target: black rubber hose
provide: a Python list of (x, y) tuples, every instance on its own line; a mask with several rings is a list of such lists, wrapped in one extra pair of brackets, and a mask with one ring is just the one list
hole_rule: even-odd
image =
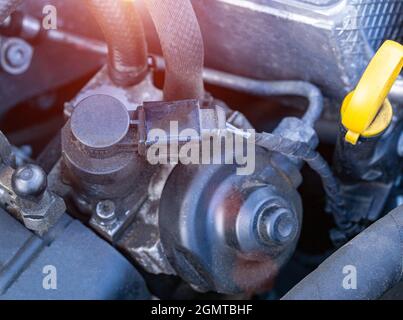
[(202, 36), (198, 21), (190, 0), (145, 0), (148, 10), (151, 16), (159, 36), (163, 53), (166, 63), (166, 68), (164, 88), (164, 100), (200, 99), (204, 99), (203, 71), (204, 59), (204, 48)]
[(23, 1), (24, 0), (0, 0), (0, 24), (2, 24), (8, 16), (10, 16)]
[[(314, 271), (305, 278), (284, 296), (283, 300), (358, 300), (377, 299), (402, 280), (403, 270), (403, 206), (400, 206), (378, 221), (334, 253)], [(346, 280), (346, 276), (356, 274), (356, 283)], [(351, 273), (354, 267), (355, 273)], [(356, 284), (356, 288), (350, 286)]]
[(148, 71), (147, 54), (147, 45), (142, 21), (132, 1), (102, 0), (86, 0), (87, 4), (97, 21), (104, 34), (108, 47), (109, 62), (108, 66), (110, 77), (115, 84), (121, 86), (131, 86), (140, 83), (145, 77)]

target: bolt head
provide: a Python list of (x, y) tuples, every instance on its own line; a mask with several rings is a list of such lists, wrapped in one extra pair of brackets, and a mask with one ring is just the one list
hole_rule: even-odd
[(113, 201), (109, 200), (104, 200), (97, 203), (96, 210), (97, 217), (102, 221), (105, 222), (110, 222), (115, 220), (116, 216), (116, 207)]
[(260, 232), (262, 239), (268, 241), (273, 242), (279, 244), (285, 244), (293, 240), (297, 233), (297, 222), (293, 213), (289, 209), (285, 208), (270, 208), (263, 211), (262, 216), (260, 228)]
[(12, 186), (13, 190), (19, 197), (24, 198), (37, 198), (42, 196), (46, 190), (47, 186), (47, 178), (46, 174), (41, 167), (31, 164), (27, 164), (19, 168), (13, 173), (12, 180)]
[(11, 46), (7, 51), (7, 61), (14, 67), (18, 67), (22, 66), (25, 62), (25, 52), (22, 47), (16, 46)]
[(17, 75), (22, 74), (27, 71), (31, 64), (33, 53), (33, 48), (26, 42), (20, 39), (10, 38), (3, 43), (0, 49), (0, 60), (1, 66), (6, 72), (10, 74)]

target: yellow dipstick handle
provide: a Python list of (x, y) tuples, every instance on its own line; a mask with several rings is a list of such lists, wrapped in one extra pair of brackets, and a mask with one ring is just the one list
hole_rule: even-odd
[(369, 64), (360, 81), (355, 90), (350, 93), (345, 99), (341, 111), (341, 117), (343, 126), (348, 130), (344, 140), (354, 145), (358, 142), (360, 136), (369, 137), (375, 136), (383, 132), (390, 124), (393, 116), (393, 109), (387, 97), (403, 66), (403, 46), (396, 42), (388, 40), (381, 47), (377, 52)]

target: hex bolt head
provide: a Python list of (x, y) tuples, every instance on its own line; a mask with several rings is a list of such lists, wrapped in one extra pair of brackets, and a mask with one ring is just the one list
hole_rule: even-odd
[(96, 206), (96, 214), (98, 219), (105, 223), (111, 223), (116, 220), (116, 215), (115, 210), (116, 212), (116, 207), (113, 201), (109, 200), (105, 200), (98, 202)]
[(28, 164), (18, 168), (12, 175), (12, 187), (14, 192), (20, 197), (24, 199), (36, 199), (41, 198), (46, 190), (47, 186), (47, 176), (41, 167), (33, 164)]
[(261, 224), (259, 227), (259, 233), (264, 240), (272, 242), (279, 244), (285, 244), (294, 239), (297, 232), (297, 223), (293, 214), (289, 209), (285, 208), (270, 208), (263, 211), (262, 214)]

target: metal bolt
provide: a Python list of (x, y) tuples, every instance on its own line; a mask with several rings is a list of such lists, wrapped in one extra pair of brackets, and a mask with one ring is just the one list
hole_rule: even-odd
[(41, 167), (31, 164), (27, 164), (19, 168), (13, 173), (12, 180), (12, 187), (15, 193), (20, 197), (24, 199), (36, 199), (41, 198), (46, 190), (47, 186), (47, 178), (46, 174)]
[(276, 243), (283, 244), (287, 243), (295, 237), (297, 229), (296, 222), (294, 216), (290, 210), (285, 208), (270, 208), (262, 212), (262, 223), (259, 229), (261, 235), (264, 240), (272, 241)]
[(5, 41), (1, 47), (1, 65), (4, 70), (10, 74), (15, 75), (22, 74), (27, 71), (31, 63), (33, 54), (33, 49), (28, 43), (23, 40), (16, 38), (10, 38)]
[(23, 48), (17, 45), (12, 45), (14, 46), (9, 47), (6, 53), (6, 58), (10, 65), (11, 65), (14, 67), (18, 67), (22, 66), (25, 62), (25, 56)]
[(116, 208), (114, 202), (110, 200), (104, 200), (97, 203), (96, 210), (97, 217), (103, 222), (109, 223), (114, 222), (116, 218), (116, 214), (115, 212)]

